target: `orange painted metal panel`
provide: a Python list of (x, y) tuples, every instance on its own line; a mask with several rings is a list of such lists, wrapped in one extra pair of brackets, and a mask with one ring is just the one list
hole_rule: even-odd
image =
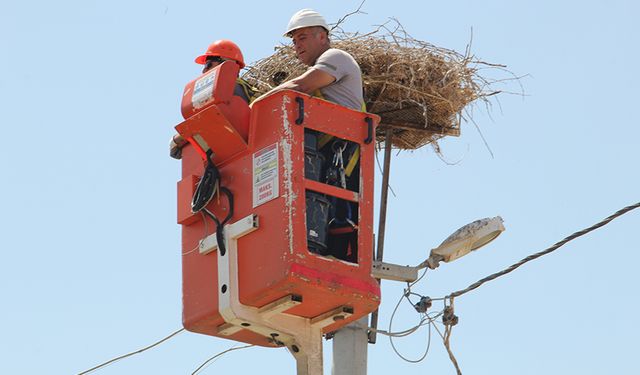
[(334, 186), (321, 183), (313, 180), (305, 179), (304, 184), (306, 189), (321, 193), (327, 194), (342, 199), (354, 202), (358, 202), (359, 198), (358, 193), (348, 190), (344, 189)]
[(191, 211), (191, 207), (190, 203), (195, 191), (195, 188), (199, 180), (199, 177), (195, 175), (189, 175), (178, 182), (177, 189), (178, 194), (177, 215), (177, 222), (182, 225), (189, 225), (195, 222), (200, 214), (195, 214)]
[(238, 65), (231, 61), (226, 61), (188, 83), (185, 87), (181, 104), (181, 110), (183, 118), (187, 119), (205, 108), (213, 104), (220, 104), (229, 103), (232, 97), (239, 69)]
[(193, 139), (199, 136), (205, 141), (206, 145), (214, 151), (214, 156), (213, 161), (217, 166), (225, 162), (230, 158), (246, 150), (247, 146), (246, 142), (233, 125), (230, 123), (217, 105), (211, 105), (202, 111), (194, 115), (176, 126), (176, 130), (194, 146), (204, 158), (206, 150), (198, 142)]
[[(373, 311), (380, 302), (380, 287), (371, 274), (373, 251), (373, 205), (374, 143), (363, 143), (379, 120), (376, 116), (355, 111), (293, 91), (281, 91), (252, 104), (247, 146), (218, 164), (222, 179), (221, 183), (233, 192), (235, 201), (233, 222), (250, 214), (257, 214), (260, 228), (238, 239), (239, 294), (242, 304), (260, 307), (289, 294), (302, 295), (303, 302), (286, 313), (312, 318), (343, 305), (353, 307), (355, 313), (349, 318), (326, 327), (325, 332), (332, 331)], [(202, 255), (195, 249), (200, 239), (215, 232), (215, 226), (208, 218), (206, 225), (198, 214), (192, 221), (182, 223), (183, 283), (183, 324), (189, 331), (218, 336), (218, 328), (224, 321), (218, 310), (217, 252)], [(306, 188), (358, 202), (358, 264), (310, 253), (307, 247), (306, 209), (305, 192)], [(304, 179), (304, 128), (313, 129), (359, 143), (360, 151), (360, 191), (356, 193)], [(191, 146), (183, 150), (183, 182), (188, 185), (193, 174), (202, 174), (203, 160)], [(275, 345), (258, 335), (242, 329), (236, 334), (226, 338), (266, 346)], [(225, 217), (229, 208), (225, 197), (213, 198), (207, 208), (219, 217)], [(230, 147), (225, 131), (207, 136), (218, 148)], [(222, 129), (217, 120), (201, 123), (199, 119), (190, 120), (195, 128)], [(258, 175), (273, 178), (271, 186), (259, 180)], [(372, 129), (367, 129), (366, 117), (372, 118)], [(178, 198), (183, 201), (189, 199), (183, 191)], [(299, 115), (302, 107), (304, 116)]]

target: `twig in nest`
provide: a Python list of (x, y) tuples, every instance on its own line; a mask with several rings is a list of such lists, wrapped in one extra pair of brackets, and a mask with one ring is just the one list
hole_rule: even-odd
[(340, 18), (334, 25), (330, 30), (331, 32), (335, 29), (349, 17), (352, 15), (357, 14), (365, 14), (367, 13), (363, 12), (360, 11), (366, 0), (363, 0), (355, 11), (349, 13)]

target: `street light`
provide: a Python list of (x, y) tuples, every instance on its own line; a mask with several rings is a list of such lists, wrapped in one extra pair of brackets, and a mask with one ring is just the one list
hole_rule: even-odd
[(443, 241), (437, 248), (431, 250), (429, 258), (418, 267), (421, 268), (428, 267), (435, 270), (439, 265), (440, 261), (450, 262), (468, 254), (472, 251), (477, 250), (495, 239), (505, 230), (501, 216), (496, 217), (477, 220), (460, 228)]
[(477, 220), (460, 228), (448, 237), (437, 247), (431, 250), (429, 258), (416, 267), (404, 266), (376, 261), (373, 264), (373, 276), (380, 279), (392, 280), (406, 282), (414, 282), (417, 278), (418, 270), (428, 267), (434, 269), (438, 267), (441, 261), (450, 262), (470, 253), (470, 252), (478, 249), (492, 241), (500, 235), (505, 229), (503, 223), (503, 219), (499, 216)]

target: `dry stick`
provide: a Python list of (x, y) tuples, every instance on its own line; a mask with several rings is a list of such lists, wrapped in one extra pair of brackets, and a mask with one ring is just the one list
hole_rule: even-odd
[(471, 47), (473, 40), (473, 27), (471, 27), (470, 34), (470, 38), (469, 42), (466, 47), (464, 57), (465, 55), (465, 62), (471, 55)]
[(336, 28), (350, 16), (355, 14), (364, 13), (359, 11), (367, 0), (363, 0), (359, 6), (356, 10), (345, 15), (339, 19), (331, 29), (330, 31), (332, 31)]
[(486, 148), (490, 154), (492, 159), (495, 159), (494, 154), (488, 143), (483, 134), (480, 128), (473, 118), (471, 117), (470, 116), (470, 120), (476, 129), (482, 140)]

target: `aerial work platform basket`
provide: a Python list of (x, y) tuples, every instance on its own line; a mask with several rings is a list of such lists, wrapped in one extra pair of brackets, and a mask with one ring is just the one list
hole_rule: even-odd
[[(299, 368), (315, 358), (300, 360), (299, 355), (321, 352), (321, 334), (333, 331), (375, 310), (380, 303), (380, 287), (372, 275), (373, 241), (374, 134), (379, 117), (353, 110), (291, 90), (276, 92), (253, 103), (250, 108), (230, 95), (237, 72), (229, 70), (227, 62), (187, 85), (183, 102), (184, 121), (175, 129), (190, 142), (182, 151), (182, 178), (178, 183), (178, 223), (182, 225), (183, 323), (186, 330), (263, 346), (286, 346), (298, 360)], [(204, 169), (208, 150), (220, 174), (220, 184), (232, 193), (232, 199), (222, 194), (215, 195), (205, 208), (220, 219), (232, 214), (220, 237), (216, 225), (206, 214), (192, 212), (191, 201)], [(337, 165), (349, 173), (335, 176)], [(203, 99), (203, 84), (208, 92)]]

